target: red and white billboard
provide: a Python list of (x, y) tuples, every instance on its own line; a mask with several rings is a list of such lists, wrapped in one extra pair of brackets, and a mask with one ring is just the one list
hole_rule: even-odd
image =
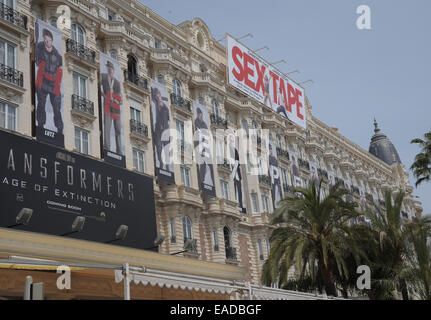
[(261, 58), (251, 50), (244, 46), (228, 35), (227, 38), (228, 62), (228, 80), (230, 85), (247, 95), (287, 118), (296, 124), (304, 128), (306, 127), (305, 96), (304, 89), (296, 83), (285, 76), (279, 71)]

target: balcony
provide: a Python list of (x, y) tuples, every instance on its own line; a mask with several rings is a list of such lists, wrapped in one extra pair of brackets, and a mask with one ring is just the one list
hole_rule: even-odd
[(226, 249), (226, 258), (227, 262), (237, 262), (237, 255), (236, 248), (228, 247)]
[(309, 168), (309, 162), (300, 158), (298, 158), (298, 163), (299, 167), (303, 169), (303, 170), (307, 170), (307, 171), (311, 170)]
[(322, 177), (326, 179), (328, 179), (328, 174), (326, 170), (323, 170), (319, 168), (317, 170), (320, 177)]
[(148, 86), (148, 82), (147, 78), (141, 77), (134, 73), (128, 70), (124, 70), (124, 78), (126, 83), (128, 84), (132, 84), (135, 88), (148, 94), (149, 92)]
[(259, 175), (258, 177), (259, 183), (264, 185), (271, 186), (271, 178), (267, 175)]
[(190, 115), (192, 113), (191, 106), (191, 102), (188, 100), (180, 96), (173, 93), (172, 93), (170, 97), (171, 99), (171, 104), (178, 108), (179, 110), (184, 112), (188, 115)]
[(227, 120), (224, 119), (216, 115), (212, 114), (210, 116), (211, 123), (219, 127), (221, 127), (225, 129), (227, 129)]
[(8, 82), (16, 86), (23, 88), (23, 73), (15, 69), (0, 63), (0, 79)]
[(285, 193), (293, 195), (295, 193), (294, 191), (294, 187), (287, 184), (288, 183), (283, 183), (283, 189), (284, 193)]
[(217, 164), (219, 169), (221, 169), (231, 172), (231, 168), (229, 162), (228, 164), (226, 159), (223, 159), (223, 163), (219, 163)]
[(0, 4), (0, 19), (7, 21), (18, 27), (22, 29), (27, 30), (27, 25), (28, 17), (24, 15), (13, 9), (3, 4)]
[(197, 240), (197, 239), (184, 238), (184, 248), (183, 246), (184, 252), (184, 256), (194, 258), (198, 258)]
[(280, 148), (281, 147), (277, 147), (276, 149), (277, 153), (277, 156), (284, 158), (288, 160), (289, 160), (289, 155), (288, 151), (285, 150)]
[(94, 115), (94, 104), (93, 102), (86, 99), (75, 94), (73, 94), (72, 97), (72, 114), (73, 114), (78, 117), (81, 118), (82, 121), (87, 122), (91, 122), (95, 120), (96, 118)]
[(95, 67), (96, 63), (96, 52), (70, 38), (69, 37), (66, 41), (66, 52), (71, 54), (75, 57), (89, 65), (93, 67)]
[(130, 122), (130, 129), (131, 133), (137, 135), (142, 136), (148, 138), (148, 129), (147, 125), (133, 119), (131, 119)]

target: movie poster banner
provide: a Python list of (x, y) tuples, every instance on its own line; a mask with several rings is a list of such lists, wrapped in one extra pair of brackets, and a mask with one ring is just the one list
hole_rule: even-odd
[(333, 174), (334, 173), (328, 170), (327, 172), (328, 174), (328, 178), (329, 186), (332, 187), (336, 184), (335, 177), (335, 175)]
[(168, 182), (175, 183), (173, 159), (173, 146), (171, 145), (169, 104), (168, 93), (166, 86), (156, 81), (151, 80), (151, 94), (152, 116), (153, 140), (155, 151), (155, 160), (156, 176), (159, 178)]
[(346, 195), (346, 201), (351, 202), (353, 202), (352, 190), (352, 186), (351, 182), (347, 179), (345, 180), (344, 181), (344, 188), (347, 189), (348, 193)]
[(238, 203), (238, 208), (241, 213), (247, 213), (246, 206), (246, 193), (245, 193), (243, 177), (242, 172), (246, 172), (242, 168), (240, 157), (240, 152), (239, 137), (235, 133), (227, 135), (228, 143), (229, 155), (231, 160), (232, 166), (231, 164), (232, 169), (231, 178), (234, 183), (234, 188), (236, 199)]
[(200, 187), (203, 193), (216, 198), (213, 162), (212, 144), (211, 131), (209, 130), (210, 126), (208, 111), (206, 107), (197, 101), (194, 101), (194, 131), (195, 158), (197, 162), (199, 170), (199, 177)]
[(314, 162), (310, 161), (309, 160), (309, 165), (310, 175), (311, 181), (314, 182), (316, 188), (320, 187), (319, 186), (319, 178), (317, 168)]
[[(16, 230), (27, 231), (70, 237), (103, 243), (112, 242), (117, 245), (141, 249), (153, 247), (153, 242), (157, 234), (153, 185), (153, 179), (110, 164), (59, 148), (0, 130), (0, 147), (3, 151), (0, 156), (0, 228), (15, 225)], [(31, 214), (25, 224), (16, 226), (19, 212)], [(83, 224), (81, 230), (71, 234), (73, 224), (77, 221)], [(122, 237), (117, 239), (116, 235), (119, 230)]]
[(293, 150), (289, 149), (289, 155), (291, 164), (293, 180), (295, 181), (296, 176), (298, 179), (300, 176), (299, 168), (298, 163), (297, 157), (295, 152)]
[(62, 84), (63, 72), (62, 45), (62, 32), (58, 29), (36, 18), (34, 35), (35, 43), (35, 96), (36, 108), (35, 115), (36, 137), (38, 140), (64, 147), (64, 130), (63, 116), (64, 112), (63, 103), (63, 88)]
[(254, 99), (268, 107), (302, 127), (306, 129), (305, 94), (304, 89), (295, 82), (285, 76), (279, 71), (253, 52), (227, 34), (228, 75), (229, 84)]
[(274, 208), (278, 208), (279, 206), (278, 204), (281, 199), (282, 201), (281, 178), (281, 174), (278, 161), (275, 143), (269, 140), (268, 150), (269, 148), (269, 170), (271, 181), (271, 191), (273, 202)]
[(126, 167), (125, 150), (124, 124), (123, 101), (123, 97), (121, 85), (122, 81), (122, 74), (119, 62), (104, 53), (100, 52), (100, 82), (101, 86), (100, 90), (102, 114), (103, 142), (103, 156), (106, 161), (122, 167)]

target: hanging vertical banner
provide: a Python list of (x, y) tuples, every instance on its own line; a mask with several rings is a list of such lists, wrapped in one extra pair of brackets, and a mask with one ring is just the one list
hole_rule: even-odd
[(35, 29), (34, 33), (35, 43), (35, 92), (36, 110), (35, 114), (36, 128), (36, 136), (38, 140), (64, 147), (63, 118), (63, 101), (62, 96), (63, 92), (62, 81), (63, 70), (62, 51), (62, 31), (38, 19), (35, 21)]
[(172, 183), (175, 183), (173, 160), (173, 146), (171, 145), (169, 105), (168, 92), (166, 86), (156, 81), (151, 80), (151, 91), (152, 113), (153, 140), (155, 151), (155, 160), (156, 176), (159, 178)]
[(335, 185), (335, 177), (333, 173), (334, 172), (332, 172), (328, 170), (327, 172), (328, 174), (328, 178), (329, 186), (332, 187)]
[(199, 181), (202, 192), (213, 197), (216, 196), (214, 175), (212, 145), (211, 131), (209, 129), (210, 125), (207, 107), (196, 101), (194, 101), (194, 128), (195, 132), (194, 135), (195, 155), (199, 170)]
[(346, 195), (346, 201), (351, 202), (353, 202), (352, 190), (351, 183), (347, 178), (345, 181), (344, 179), (344, 187), (347, 189), (348, 193)]
[(102, 121), (103, 135), (103, 154), (105, 161), (124, 167), (126, 166), (125, 155), (124, 130), (123, 99), (121, 87), (122, 77), (121, 69), (118, 61), (105, 54), (100, 53), (100, 72), (101, 94)]
[(241, 168), (239, 152), (239, 137), (233, 133), (228, 136), (228, 145), (230, 153), (230, 156), (232, 164), (232, 170), (231, 177), (234, 183), (234, 188), (236, 199), (238, 203), (238, 208), (241, 213), (246, 213), (246, 202), (245, 198), (246, 196), (244, 186), (243, 178)]
[(295, 181), (295, 177), (300, 178), (300, 176), (298, 162), (295, 152), (293, 150), (289, 149), (289, 154), (291, 165), (293, 177), (293, 181)]
[(278, 204), (281, 199), (282, 201), (281, 178), (281, 174), (277, 157), (276, 146), (272, 141), (270, 141), (268, 146), (269, 150), (269, 169), (271, 181), (271, 187), (272, 187), (271, 191), (273, 202), (274, 208), (278, 208)]
[(362, 208), (366, 209), (366, 198), (364, 189), (361, 187), (359, 187), (360, 200)]
[(309, 163), (310, 177), (312, 182), (314, 182), (316, 188), (318, 188), (319, 184), (319, 179), (317, 170), (316, 166), (314, 162), (310, 161)]

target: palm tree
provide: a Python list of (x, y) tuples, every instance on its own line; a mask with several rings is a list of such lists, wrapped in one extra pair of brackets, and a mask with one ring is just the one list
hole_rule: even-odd
[(415, 185), (416, 187), (424, 181), (429, 181), (431, 176), (431, 131), (424, 135), (424, 140), (417, 138), (412, 140), (411, 143), (419, 144), (421, 147), (421, 152), (415, 156), (415, 160), (410, 169), (413, 170), (413, 176), (417, 179)]
[(345, 259), (350, 251), (358, 262), (361, 255), (357, 247), (353, 245), (351, 234), (352, 230), (348, 222), (359, 215), (355, 210), (356, 204), (344, 201), (343, 197), (348, 191), (337, 184), (329, 190), (329, 195), (325, 198), (321, 197), (321, 191), (322, 179), (317, 188), (313, 182), (306, 188), (298, 188), (294, 190), (300, 196), (291, 196), (279, 201), (279, 208), (274, 211), (271, 217), (271, 223), (280, 225), (271, 235), (271, 249), (268, 259), (264, 265), (262, 276), (262, 282), (268, 285), (276, 281), (282, 286), (287, 284), (289, 280), (287, 275), (290, 267), (295, 266), (300, 274), (300, 279), (305, 279), (309, 274), (315, 279), (317, 274), (322, 280), (323, 286), (327, 294), (336, 296), (336, 290), (335, 283), (337, 274), (348, 279), (348, 266)]
[(406, 275), (413, 290), (413, 294), (424, 300), (431, 300), (431, 244), (429, 240), (431, 236), (431, 217), (425, 217), (423, 218), (415, 218), (412, 223), (409, 224), (407, 228), (407, 233), (411, 249), (407, 251), (408, 265), (406, 269)]
[(401, 292), (403, 300), (408, 300), (407, 278), (405, 274), (407, 246), (407, 228), (403, 227), (401, 215), (401, 207), (404, 195), (402, 191), (396, 195), (393, 205), (391, 193), (388, 190), (385, 194), (385, 210), (381, 210), (377, 205), (373, 211), (368, 210), (366, 214), (371, 221), (371, 224), (364, 236), (362, 245), (366, 248), (371, 265), (372, 280), (371, 285), (372, 289), (369, 293), (370, 297), (374, 299), (392, 299), (396, 298), (396, 291)]

